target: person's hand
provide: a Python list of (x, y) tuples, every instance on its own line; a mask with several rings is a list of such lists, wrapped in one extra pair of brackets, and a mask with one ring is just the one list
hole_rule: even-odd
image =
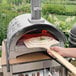
[[(53, 46), (55, 47), (51, 47), (50, 49), (57, 52), (58, 53), (63, 56), (66, 56), (65, 52), (66, 48), (64, 48), (57, 46)], [(50, 50), (47, 50), (47, 53), (50, 55), (54, 57)]]
[(57, 46), (52, 47), (49, 49), (51, 49), (51, 50), (48, 50), (47, 51), (48, 54), (54, 57), (52, 53), (51, 52), (51, 51), (52, 50), (52, 51), (56, 51), (58, 53), (62, 56), (67, 57), (75, 57), (76, 59), (76, 48), (65, 48)]

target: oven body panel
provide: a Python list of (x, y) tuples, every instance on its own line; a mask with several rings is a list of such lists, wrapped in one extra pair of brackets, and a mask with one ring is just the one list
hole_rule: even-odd
[[(63, 67), (61, 67), (61, 65), (54, 61), (50, 60), (44, 60), (46, 61), (42, 61), (38, 62), (40, 61), (36, 62), (25, 63), (13, 65), (10, 66), (10, 72), (9, 73), (5, 70), (7, 70), (6, 66), (3, 66), (3, 68), (4, 74), (3, 72), (4, 76), (24, 76), (29, 75), (27, 76), (32, 76), (32, 74), (36, 74), (34, 75), (37, 76), (37, 73), (39, 73), (39, 76), (67, 76), (65, 70), (65, 68)], [(56, 74), (56, 72), (57, 72), (57, 73)], [(50, 74), (49, 75), (49, 73), (50, 73)]]

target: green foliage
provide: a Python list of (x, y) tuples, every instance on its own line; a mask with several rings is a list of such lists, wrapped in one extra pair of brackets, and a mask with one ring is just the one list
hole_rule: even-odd
[(45, 20), (47, 20), (53, 24), (62, 31), (65, 35), (67, 39), (65, 46), (66, 47), (70, 46), (69, 45), (69, 40), (68, 42), (69, 34), (69, 33), (72, 27), (72, 25), (74, 25), (76, 21), (76, 16), (69, 16), (59, 15), (51, 14), (47, 14), (49, 15), (44, 16), (46, 15), (42, 16), (47, 19)]
[(49, 13), (53, 14), (66, 15), (70, 15), (68, 16), (75, 15), (76, 15), (76, 9), (75, 5), (68, 5), (58, 4), (60, 5), (54, 4), (43, 4), (42, 9), (43, 7), (42, 13), (45, 14)]
[[(23, 4), (30, 3), (30, 0), (8, 0), (4, 0), (4, 3), (5, 1), (9, 4), (16, 5), (18, 6)], [(2, 1), (3, 1), (3, 0), (2, 0)]]
[[(17, 12), (9, 10), (9, 7), (6, 9), (7, 8), (2, 6), (2, 8), (0, 7), (0, 46), (2, 42), (2, 40), (6, 38), (7, 26), (12, 19), (13, 18), (18, 15)], [(3, 9), (2, 9), (3, 8)]]
[(2, 0), (0, 0), (0, 3), (2, 3)]
[(26, 4), (24, 7), (24, 5), (19, 7), (18, 5), (18, 7), (16, 6), (17, 7), (16, 11), (18, 12), (29, 13), (30, 11), (30, 4)]
[(7, 32), (7, 27), (10, 21), (17, 16), (21, 14), (30, 12), (30, 5), (28, 4), (24, 5), (26, 6), (22, 5), (18, 6), (14, 5), (0, 4), (0, 46), (4, 38), (5, 40)]
[(2, 54), (1, 50), (0, 49), (0, 58)]
[[(75, 5), (71, 5), (57, 4), (56, 2), (57, 0), (48, 0), (46, 1), (47, 0), (42, 0), (43, 4), (42, 2), (42, 13), (43, 17), (49, 21), (50, 22), (54, 24), (54, 22), (56, 26), (60, 28), (58, 29), (61, 29), (64, 33), (65, 31), (65, 35), (66, 35), (68, 39), (68, 34), (67, 30), (69, 30), (73, 24), (76, 20), (76, 18), (74, 22), (73, 21), (69, 23), (70, 22), (67, 23), (64, 21), (67, 17), (66, 18), (65, 15), (76, 15), (76, 9)], [(0, 4), (0, 46), (2, 42), (2, 40), (6, 38), (7, 31), (7, 27), (10, 21), (15, 17), (21, 14), (25, 13), (29, 13), (30, 11), (30, 3), (29, 5), (30, 1), (31, 0), (0, 0), (0, 2), (3, 2), (1, 3)], [(54, 17), (54, 15), (58, 14), (59, 14), (59, 16), (57, 15), (58, 20)], [(61, 1), (59, 2), (62, 3), (62, 0), (59, 0), (57, 1)], [(52, 1), (54, 2), (52, 5)], [(52, 14), (53, 15), (50, 14), (51, 12)], [(59, 21), (59, 23), (57, 22), (58, 21)], [(62, 15), (64, 15), (63, 17)], [(61, 14), (61, 17), (60, 16)], [(61, 25), (58, 25), (59, 24)]]

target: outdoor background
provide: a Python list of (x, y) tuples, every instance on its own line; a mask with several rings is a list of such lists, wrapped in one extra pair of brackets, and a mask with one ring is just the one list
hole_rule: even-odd
[[(66, 36), (67, 40), (66, 45), (65, 43), (65, 47), (68, 47), (69, 45), (68, 41), (69, 33), (71, 29), (73, 26), (74, 25), (76, 25), (76, 0), (41, 0), (42, 13), (42, 17), (43, 17), (47, 20), (53, 24), (58, 28), (62, 30)], [(21, 14), (28, 13), (32, 12), (30, 10), (30, 0), (0, 0), (0, 47), (2, 43), (2, 42), (6, 37), (7, 32), (7, 28), (10, 21), (15, 17)], [(73, 64), (76, 65), (76, 63), (74, 60)], [(1, 55), (1, 50), (0, 52), (0, 57)]]
[[(69, 46), (68, 41), (69, 34), (70, 30), (73, 26), (74, 25), (76, 24), (76, 0), (41, 0), (42, 13), (42, 17), (43, 17), (53, 24), (58, 28), (62, 30), (66, 36), (67, 40), (67, 41), (65, 45), (65, 47), (68, 47)], [(15, 17), (21, 14), (25, 13), (29, 13), (31, 12), (30, 9), (30, 0), (0, 0), (0, 46), (2, 43), (3, 39), (7, 38), (6, 37), (7, 31), (7, 27), (10, 21)], [(1, 53), (0, 51), (0, 55), (1, 57)]]

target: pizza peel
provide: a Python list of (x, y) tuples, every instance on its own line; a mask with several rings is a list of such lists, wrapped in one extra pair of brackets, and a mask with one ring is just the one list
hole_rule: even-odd
[(42, 36), (40, 37), (35, 37), (28, 39), (25, 40), (24, 43), (27, 48), (44, 48), (48, 50), (48, 51), (52, 51), (51, 52), (58, 61), (62, 64), (74, 74), (76, 75), (76, 67), (74, 66), (66, 60), (66, 59), (56, 52), (50, 49), (51, 46), (58, 45), (60, 43), (58, 41), (51, 37), (46, 36)]

